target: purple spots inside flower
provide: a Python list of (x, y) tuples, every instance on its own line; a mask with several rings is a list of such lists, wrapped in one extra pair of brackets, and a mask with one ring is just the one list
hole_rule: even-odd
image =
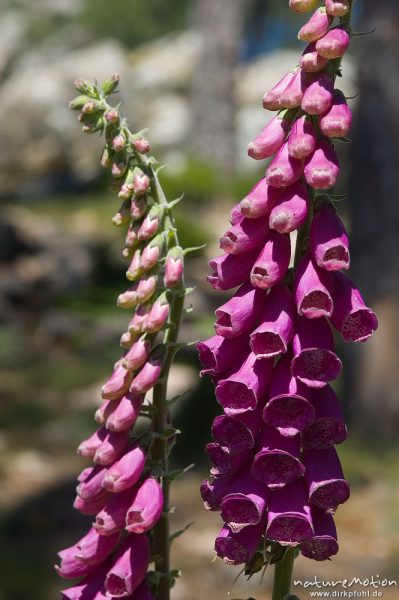
[(343, 479), (333, 479), (335, 480), (326, 481), (317, 485), (310, 495), (309, 500), (314, 505), (323, 510), (331, 513), (335, 512), (338, 505), (347, 501), (350, 495), (350, 490), (348, 482)]
[(300, 396), (282, 396), (271, 399), (264, 410), (263, 415), (264, 421), (282, 430), (285, 435), (294, 435), (305, 428), (310, 423), (314, 417), (314, 410), (311, 404), (305, 399)]
[(142, 512), (141, 510), (129, 510), (126, 517), (126, 523), (127, 525), (131, 525), (141, 523), (143, 523)]
[(106, 589), (110, 596), (115, 597), (128, 597), (128, 591), (126, 585), (125, 579), (115, 574), (111, 574), (107, 576), (106, 583)]
[(280, 354), (286, 352), (287, 348), (284, 342), (278, 334), (271, 332), (257, 332), (251, 336), (251, 347), (253, 351), (257, 356), (268, 357), (272, 357)]
[(255, 503), (243, 494), (231, 494), (222, 501), (221, 513), (222, 519), (227, 523), (233, 531), (238, 531), (248, 525), (255, 525), (259, 523), (262, 515)]
[(269, 274), (268, 273), (267, 269), (260, 267), (254, 267), (251, 274), (251, 282), (259, 287), (268, 287)]
[(322, 419), (317, 419), (306, 428), (302, 435), (302, 444), (304, 448), (326, 449), (336, 444), (342, 443), (347, 438), (347, 429), (344, 422), (331, 418), (320, 418)]
[(342, 327), (341, 333), (345, 342), (349, 341), (358, 342), (366, 341), (373, 333), (377, 327), (377, 320), (375, 314), (369, 309), (361, 309), (348, 315), (345, 320)]
[(224, 235), (220, 240), (220, 246), (225, 252), (230, 253), (234, 252), (234, 251), (236, 247), (237, 240), (237, 236), (231, 231), (227, 231)]
[(342, 245), (338, 245), (330, 248), (325, 252), (322, 258), (322, 266), (328, 270), (332, 270), (349, 269), (349, 253), (347, 249)]
[(323, 291), (320, 290), (311, 292), (304, 297), (299, 308), (300, 313), (308, 318), (319, 318), (325, 316), (331, 316), (333, 308), (333, 305), (331, 297)]
[(213, 425), (212, 432), (213, 436), (217, 442), (221, 445), (222, 449), (232, 454), (236, 454), (246, 449), (251, 449), (254, 444), (254, 439), (250, 430), (241, 421), (230, 417), (222, 416), (216, 418)]
[(215, 549), (218, 556), (224, 559), (227, 564), (238, 565), (247, 562), (250, 558), (248, 549), (244, 546), (240, 544), (237, 540), (230, 538), (217, 538), (215, 544)]
[(267, 533), (268, 538), (287, 544), (296, 544), (305, 539), (312, 537), (314, 532), (308, 519), (298, 514), (291, 514), (287, 513), (282, 515), (275, 517), (268, 526)]
[(332, 537), (327, 535), (325, 536), (317, 536), (311, 539), (302, 541), (301, 544), (301, 552), (303, 556), (318, 561), (324, 561), (337, 554), (339, 548), (337, 541)]
[(304, 472), (304, 468), (299, 460), (287, 452), (278, 450), (266, 450), (258, 453), (255, 457), (251, 471), (254, 478), (265, 485), (271, 488), (280, 488), (300, 477)]
[(244, 383), (225, 380), (225, 381), (220, 382), (219, 386), (220, 390), (218, 395), (222, 406), (227, 407), (238, 412), (243, 412), (249, 409), (255, 409), (257, 402), (257, 400), (255, 395)]
[(294, 358), (292, 362), (292, 374), (308, 386), (318, 388), (323, 387), (326, 383), (335, 379), (340, 375), (342, 367), (341, 362), (334, 352), (325, 349), (315, 348), (309, 348), (301, 351), (299, 355)]

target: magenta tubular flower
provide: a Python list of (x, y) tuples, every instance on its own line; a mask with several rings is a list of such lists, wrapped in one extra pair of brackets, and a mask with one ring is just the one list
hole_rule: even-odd
[(281, 95), (280, 100), (281, 106), (290, 109), (300, 107), (304, 92), (308, 84), (308, 78), (306, 73), (299, 68), (295, 73), (293, 78), (284, 90)]
[(324, 36), (327, 32), (330, 26), (331, 21), (331, 17), (327, 14), (325, 8), (318, 8), (309, 20), (300, 30), (298, 34), (298, 39), (305, 42), (314, 42), (318, 40)]
[(110, 465), (120, 457), (128, 445), (129, 439), (129, 430), (117, 432), (109, 431), (101, 445), (97, 449), (93, 459), (94, 463), (104, 466)]
[(274, 111), (276, 110), (280, 110), (282, 107), (280, 99), (283, 92), (295, 76), (295, 72), (294, 71), (287, 74), (270, 90), (264, 95), (263, 100), (263, 107), (268, 110)]
[(107, 431), (105, 427), (100, 427), (102, 428), (96, 430), (91, 436), (82, 442), (77, 449), (77, 453), (81, 456), (87, 458), (93, 458), (97, 450), (105, 439), (107, 435)]
[(286, 436), (292, 436), (297, 434), (311, 424), (315, 416), (315, 410), (310, 400), (311, 392), (308, 387), (299, 380), (292, 376), (291, 371), (291, 363), (292, 357), (286, 354), (278, 363), (274, 370), (268, 393), (268, 400), (263, 412), (263, 420), (270, 425), (279, 429), (280, 433)]
[(106, 562), (102, 564), (94, 570), (78, 584), (74, 586), (61, 591), (62, 596), (62, 600), (92, 600), (98, 597), (97, 595), (103, 587), (105, 577), (104, 568), (107, 568)]
[(333, 103), (329, 111), (320, 118), (319, 123), (320, 131), (326, 136), (330, 138), (343, 138), (347, 136), (351, 128), (352, 122), (352, 113), (343, 94), (340, 90), (336, 90), (334, 93)]
[(348, 12), (350, 7), (349, 0), (326, 0), (325, 5), (326, 3), (326, 10), (328, 14), (334, 17), (340, 17), (345, 16)]
[(134, 343), (126, 354), (123, 358), (122, 364), (125, 369), (129, 370), (134, 371), (142, 367), (147, 360), (150, 354), (151, 348), (151, 341), (143, 337)]
[(200, 490), (201, 495), (205, 509), (209, 511), (220, 511), (220, 505), (225, 495), (227, 495), (233, 489), (232, 486), (233, 476), (216, 477), (212, 482), (205, 480), (201, 483)]
[(252, 219), (244, 218), (241, 222), (231, 227), (220, 239), (220, 248), (224, 251), (229, 254), (237, 255), (258, 249), (264, 242), (269, 230), (268, 222), (267, 218)]
[(110, 467), (108, 469), (103, 482), (103, 486), (107, 491), (114, 492), (121, 492), (133, 486), (138, 481), (142, 474), (144, 468), (146, 456), (144, 451), (138, 446), (133, 446), (117, 461)]
[(258, 288), (254, 288), (249, 282), (242, 285), (233, 297), (223, 305), (215, 311), (216, 316), (215, 329), (217, 335), (229, 338), (236, 337), (246, 332), (254, 326), (259, 317), (260, 312), (266, 299), (266, 292)]
[(233, 474), (239, 470), (248, 460), (251, 454), (250, 450), (244, 450), (236, 454), (232, 454), (218, 443), (212, 442), (206, 445), (205, 449), (209, 457), (213, 464), (213, 466), (210, 471), (211, 475), (217, 478)]
[(303, 462), (306, 469), (305, 474), (305, 480), (308, 488), (309, 502), (322, 510), (333, 514), (338, 506), (347, 501), (350, 495), (350, 490), (348, 482), (344, 478), (342, 469), (338, 455), (334, 447), (322, 450), (308, 449), (304, 450), (303, 457)]
[(223, 290), (228, 290), (244, 283), (248, 278), (258, 253), (258, 248), (253, 251), (238, 255), (224, 254), (209, 261), (209, 266), (213, 271), (212, 275), (208, 276), (207, 280), (214, 289)]
[(163, 508), (163, 494), (161, 485), (153, 478), (149, 476), (139, 487), (129, 508), (126, 515), (125, 527), (130, 533), (141, 534), (146, 532), (153, 528), (160, 518)]
[(317, 139), (317, 135), (314, 127), (310, 119), (305, 114), (303, 116), (297, 119), (293, 125), (288, 140), (288, 151), (291, 156), (298, 159), (302, 159), (306, 158), (313, 153), (316, 147)]
[(112, 494), (110, 499), (102, 510), (97, 514), (93, 524), (94, 527), (99, 534), (103, 536), (109, 536), (119, 531), (124, 528), (127, 510), (128, 510), (137, 491), (136, 487), (132, 487), (117, 494)]
[(106, 469), (96, 464), (95, 466), (89, 467), (82, 472), (78, 478), (79, 483), (76, 489), (77, 494), (84, 500), (94, 500), (103, 495), (104, 491), (102, 484), (106, 473)]
[(225, 415), (217, 416), (214, 420), (212, 427), (212, 435), (215, 441), (220, 444), (223, 449), (233, 455), (254, 447), (256, 438), (262, 422), (261, 417), (261, 409), (260, 405), (257, 409), (240, 414), (233, 417)]
[(312, 221), (310, 232), (309, 246), (312, 257), (319, 267), (328, 271), (337, 271), (343, 269), (348, 269), (350, 264), (349, 239), (345, 227), (332, 206), (325, 203), (315, 215)]
[(334, 149), (331, 145), (329, 141), (321, 139), (319, 142), (313, 155), (309, 157), (306, 161), (304, 169), (304, 175), (307, 183), (314, 189), (323, 189), (323, 190), (331, 188), (336, 184), (340, 170), (338, 158)]
[(110, 553), (114, 550), (118, 542), (119, 537), (118, 533), (105, 537), (98, 534), (95, 529), (91, 528), (87, 534), (78, 542), (74, 545), (59, 552), (58, 555), (61, 560), (60, 566), (56, 566), (57, 573), (65, 578), (73, 578), (87, 575), (93, 567), (97, 565), (107, 558)]
[(316, 507), (312, 507), (311, 512), (315, 535), (310, 539), (302, 541), (300, 545), (301, 554), (306, 557), (318, 561), (322, 561), (327, 560), (338, 553), (338, 546), (337, 535), (333, 517)]
[(261, 540), (265, 524), (262, 520), (259, 524), (247, 527), (237, 532), (233, 532), (226, 524), (220, 531), (215, 541), (215, 550), (218, 556), (224, 560), (227, 564), (234, 565), (244, 564), (250, 560), (254, 554)]
[(272, 161), (266, 171), (266, 183), (272, 187), (281, 188), (290, 186), (300, 179), (303, 173), (303, 162), (290, 156), (288, 150), (288, 143), (284, 143), (281, 147)]
[(105, 581), (105, 589), (107, 597), (116, 598), (127, 598), (134, 592), (143, 581), (146, 575), (147, 570), (150, 558), (150, 545), (148, 537), (144, 535), (130, 534), (120, 548), (116, 556), (115, 562), (108, 572)]
[(323, 317), (330, 317), (333, 310), (333, 301), (329, 290), (332, 286), (332, 276), (324, 271), (315, 266), (309, 254), (306, 254), (299, 263), (296, 271), (293, 286), (298, 314), (309, 319), (313, 319)]
[(337, 27), (327, 32), (325, 36), (316, 42), (316, 48), (319, 54), (325, 58), (330, 59), (334, 59), (342, 57), (346, 52), (350, 43), (350, 37), (346, 30), (340, 27)]
[(280, 190), (267, 184), (265, 178), (262, 178), (249, 193), (240, 203), (241, 212), (245, 217), (255, 219), (269, 215), (280, 193)]
[(279, 488), (284, 486), (293, 481), (304, 474), (304, 468), (300, 460), (300, 436), (283, 436), (275, 427), (265, 424), (262, 430), (260, 445), (260, 449), (254, 458), (251, 470), (252, 475), (255, 479), (271, 489)]
[(133, 381), (130, 390), (133, 393), (140, 394), (144, 394), (150, 390), (154, 386), (158, 380), (161, 374), (163, 365), (161, 360), (154, 358), (150, 358), (145, 364), (136, 376)]
[(293, 185), (283, 191), (272, 210), (269, 217), (269, 224), (270, 228), (275, 230), (282, 234), (291, 232), (301, 227), (305, 223), (308, 216), (309, 195), (305, 186), (299, 182)]
[(88, 515), (95, 515), (104, 508), (110, 498), (111, 494), (105, 490), (104, 490), (103, 494), (98, 496), (93, 499), (83, 500), (78, 494), (74, 501), (73, 506), (76, 510), (83, 514)]
[(252, 285), (265, 289), (271, 288), (282, 280), (288, 269), (291, 256), (291, 244), (289, 234), (281, 234), (273, 230), (268, 235), (265, 245), (257, 258), (254, 262), (250, 274), (250, 280)]
[(319, 4), (319, 0), (289, 0), (289, 8), (294, 11), (300, 13), (304, 13), (309, 12), (316, 9)]
[(314, 419), (302, 432), (302, 446), (306, 449), (325, 449), (345, 441), (347, 437), (347, 430), (339, 401), (335, 393), (331, 387), (328, 385), (321, 389), (312, 391), (312, 402), (315, 414)]
[(328, 63), (328, 59), (324, 58), (317, 52), (316, 47), (316, 43), (312, 41), (305, 49), (301, 57), (300, 64), (302, 70), (308, 73), (313, 73), (321, 71), (326, 67)]
[(307, 88), (303, 96), (301, 107), (307, 113), (311, 115), (321, 115), (327, 112), (331, 108), (333, 101), (334, 84), (332, 79), (325, 73), (317, 74), (315, 79)]
[(331, 329), (326, 319), (322, 318), (311, 320), (304, 317), (298, 317), (296, 324), (296, 332), (293, 339), (293, 350), (294, 356), (291, 367), (293, 376), (298, 378), (309, 387), (316, 388), (324, 387), (328, 382), (334, 380), (341, 374), (342, 364), (334, 350), (334, 342)]
[(267, 297), (262, 311), (260, 315), (260, 320), (261, 324), (253, 331), (250, 337), (250, 344), (252, 351), (257, 358), (271, 358), (287, 351), (288, 345), (292, 339), (294, 331), (295, 306), (292, 294), (289, 289), (280, 285), (276, 285), (270, 292)]
[(284, 487), (273, 491), (270, 499), (266, 533), (268, 538), (279, 542), (284, 545), (290, 545), (294, 546), (301, 542), (314, 536), (314, 532), (310, 509), (307, 498), (306, 490), (303, 478), (300, 478)]
[(95, 414), (95, 421), (103, 426), (105, 424), (109, 416), (115, 409), (120, 401), (118, 400), (105, 400), (100, 406), (97, 410)]
[(144, 399), (144, 395), (134, 394), (130, 392), (122, 398), (113, 412), (109, 416), (107, 419), (106, 424), (107, 429), (114, 432), (119, 432), (127, 430), (133, 426), (139, 416)]
[(241, 210), (241, 203), (236, 203), (230, 211), (229, 214), (229, 221), (232, 226), (236, 225), (242, 222), (244, 218), (244, 216)]
[(112, 375), (104, 385), (102, 389), (102, 399), (117, 399), (124, 395), (129, 388), (132, 378), (131, 373), (121, 366), (118, 366), (114, 371)]
[(203, 342), (198, 342), (196, 345), (203, 368), (200, 374), (214, 376), (230, 369), (234, 371), (234, 368), (242, 363), (248, 352), (248, 337), (244, 335), (231, 339), (227, 339), (219, 335), (216, 335)]
[(334, 273), (334, 310), (330, 320), (334, 326), (341, 334), (344, 341), (365, 342), (374, 332), (378, 326), (378, 321), (374, 312), (365, 305), (362, 295), (348, 276), (340, 272)]
[(255, 410), (259, 401), (264, 394), (268, 385), (273, 367), (273, 362), (270, 360), (257, 360), (258, 357), (253, 353), (250, 353), (239, 369), (234, 373), (228, 377), (219, 381), (215, 391), (217, 400), (225, 410), (226, 414), (232, 416), (243, 413), (249, 410)]
[(248, 156), (257, 160), (263, 160), (273, 155), (281, 146), (284, 142), (290, 126), (290, 121), (283, 116), (277, 115), (269, 121), (262, 131), (252, 140), (248, 146)]
[(254, 526), (264, 521), (264, 518), (270, 493), (268, 489), (253, 478), (251, 474), (245, 471), (244, 476), (237, 480), (233, 492), (225, 495), (221, 503), (221, 517), (233, 532), (237, 532), (248, 526)]

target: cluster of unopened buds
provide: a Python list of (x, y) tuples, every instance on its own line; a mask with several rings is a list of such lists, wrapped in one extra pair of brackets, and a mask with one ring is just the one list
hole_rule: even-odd
[[(127, 331), (121, 337), (123, 355), (114, 367), (113, 373), (102, 388), (102, 403), (94, 416), (100, 428), (78, 446), (78, 454), (94, 463), (83, 470), (78, 478), (77, 495), (73, 506), (84, 515), (93, 515), (93, 523), (87, 534), (73, 546), (59, 552), (60, 564), (56, 568), (61, 576), (67, 578), (84, 577), (80, 583), (63, 591), (63, 598), (71, 600), (99, 600), (107, 598), (130, 598), (134, 600), (150, 600), (154, 598), (146, 579), (149, 564), (154, 553), (152, 532), (164, 511), (163, 479), (165, 475), (163, 457), (172, 441), (173, 429), (164, 432), (165, 406), (144, 403), (145, 395), (165, 378), (174, 352), (173, 342), (176, 338), (181, 312), (172, 313), (177, 301), (181, 305), (184, 294), (183, 271), (183, 251), (178, 243), (170, 211), (172, 206), (165, 201), (153, 165), (155, 161), (147, 156), (149, 144), (142, 134), (132, 134), (117, 109), (108, 105), (107, 98), (118, 85), (118, 77), (114, 76), (99, 87), (78, 79), (74, 85), (81, 95), (71, 101), (71, 108), (78, 111), (84, 132), (102, 131), (105, 135), (105, 146), (101, 160), (102, 166), (111, 171), (113, 188), (123, 203), (113, 220), (114, 224), (128, 226), (123, 256), (131, 261), (126, 276), (133, 285), (118, 297), (118, 306), (133, 312)], [(140, 415), (150, 417), (152, 425), (148, 432), (136, 437), (132, 429)], [(160, 409), (164, 416), (159, 420)], [(159, 334), (165, 335), (158, 341)]]
[[(303, 51), (299, 67), (287, 75), (264, 95), (264, 108), (278, 113), (249, 145), (248, 154), (255, 159), (271, 159), (264, 177), (230, 213), (231, 226), (219, 241), (223, 254), (210, 261), (212, 272), (208, 281), (216, 290), (227, 290), (240, 286), (232, 298), (216, 310), (215, 336), (197, 344), (204, 373), (214, 380), (216, 397), (224, 412), (215, 418), (212, 429), (213, 441), (206, 448), (212, 462), (211, 479), (203, 482), (201, 490), (206, 510), (220, 511), (224, 524), (214, 543), (217, 554), (229, 564), (249, 563), (260, 552), (270, 556), (270, 547), (294, 547), (309, 559), (326, 560), (339, 551), (333, 515), (339, 505), (348, 499), (350, 492), (335, 446), (346, 439), (347, 431), (339, 401), (329, 383), (341, 375), (342, 364), (335, 351), (332, 325), (346, 343), (366, 341), (378, 326), (376, 316), (365, 304), (359, 291), (345, 271), (350, 263), (348, 235), (336, 211), (332, 191), (341, 170), (334, 146), (334, 138), (346, 138), (351, 125), (351, 111), (342, 92), (334, 88), (342, 57), (349, 47), (351, 2), (347, 0), (327, 0), (323, 6), (316, 0), (290, 0), (290, 7), (299, 12), (316, 11), (297, 36), (309, 45)], [(291, 245), (296, 233), (296, 252), (291, 261)]]

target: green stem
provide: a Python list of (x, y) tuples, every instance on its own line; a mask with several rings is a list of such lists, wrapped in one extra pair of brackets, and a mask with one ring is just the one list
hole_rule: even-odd
[(275, 569), (273, 589), (272, 600), (283, 600), (286, 595), (290, 594), (293, 568), (295, 557), (295, 548), (287, 548), (281, 561), (276, 565)]

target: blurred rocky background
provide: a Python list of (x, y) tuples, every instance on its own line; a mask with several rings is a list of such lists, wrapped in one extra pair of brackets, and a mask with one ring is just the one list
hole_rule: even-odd
[[(124, 287), (125, 266), (120, 256), (123, 235), (109, 222), (118, 206), (99, 167), (100, 141), (83, 135), (67, 105), (74, 92), (71, 83), (77, 76), (101, 80), (114, 71), (122, 76), (120, 100), (133, 128), (147, 128), (156, 153), (167, 166), (161, 177), (170, 199), (186, 192), (177, 214), (184, 245), (208, 244), (207, 249), (188, 261), (188, 279), (196, 288), (190, 299), (194, 307), (183, 328), (182, 337), (188, 341), (211, 335), (212, 313), (220, 299), (204, 282), (208, 258), (217, 251), (217, 237), (225, 229), (227, 209), (244, 196), (264, 168), (246, 158), (246, 145), (269, 118), (260, 106), (263, 93), (298, 62), (299, 44), (294, 41), (303, 17), (292, 15), (282, 0), (47, 0), (0, 0), (0, 427), (1, 523), (0, 600), (53, 599), (62, 585), (53, 572), (56, 550), (72, 542), (87, 526), (87, 520), (72, 510), (76, 474), (84, 467), (73, 451), (81, 439), (92, 431), (100, 386), (120, 352), (118, 340), (128, 317), (115, 307), (115, 297)], [(356, 115), (352, 144), (338, 145), (345, 165), (341, 187), (350, 193), (340, 212), (353, 230), (353, 272), (380, 318), (380, 330), (366, 347), (340, 348), (347, 366), (345, 378), (338, 383), (352, 433), (340, 455), (353, 488), (353, 499), (337, 513), (342, 552), (326, 566), (299, 559), (298, 576), (334, 578), (368, 577), (374, 574), (399, 577), (399, 510), (398, 505), (399, 359), (399, 170), (397, 146), (399, 139), (399, 6), (396, 0), (356, 0), (356, 31), (377, 31), (353, 41), (351, 54), (345, 59), (343, 90), (349, 96)], [(212, 540), (219, 523), (202, 509), (197, 487), (208, 466), (202, 449), (217, 407), (208, 381), (198, 380), (198, 363), (192, 347), (180, 353), (171, 378), (171, 395), (190, 390), (176, 409), (176, 423), (184, 430), (176, 450), (176, 465), (196, 462), (196, 469), (176, 484), (176, 530), (195, 518), (195, 524), (175, 544), (176, 563), (185, 575), (175, 588), (175, 600), (213, 598), (254, 596), (259, 600), (270, 598), (270, 574), (245, 586), (242, 578), (233, 586), (235, 570), (213, 562)], [(398, 590), (384, 590), (384, 598), (397, 598)]]

